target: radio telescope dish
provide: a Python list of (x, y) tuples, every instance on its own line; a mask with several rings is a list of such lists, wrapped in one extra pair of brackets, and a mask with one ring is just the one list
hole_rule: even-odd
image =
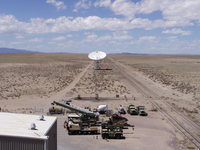
[(104, 59), (106, 57), (106, 53), (101, 51), (96, 51), (92, 52), (88, 54), (88, 58), (95, 61), (95, 69), (98, 69), (96, 70), (101, 69), (100, 66), (100, 61)]
[(96, 60), (96, 61), (104, 59), (106, 57), (106, 53), (101, 51), (97, 51), (89, 53), (88, 57), (92, 60)]

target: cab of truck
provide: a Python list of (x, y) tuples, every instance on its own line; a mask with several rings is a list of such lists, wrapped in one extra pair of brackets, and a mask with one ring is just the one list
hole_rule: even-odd
[(130, 104), (127, 109), (127, 112), (131, 115), (138, 115), (138, 111), (136, 107), (134, 106), (136, 105)]
[(149, 114), (145, 111), (145, 107), (143, 106), (137, 106), (138, 114), (138, 115), (143, 116), (147, 116)]

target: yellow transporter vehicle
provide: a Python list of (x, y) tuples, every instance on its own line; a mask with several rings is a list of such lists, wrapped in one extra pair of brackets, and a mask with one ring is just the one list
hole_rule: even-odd
[(87, 134), (100, 134), (100, 127), (95, 124), (90, 124), (90, 125), (87, 123), (83, 123), (81, 120), (80, 116), (75, 114), (69, 114), (67, 118), (68, 121), (65, 121), (64, 124), (64, 129), (65, 127), (68, 131), (68, 134), (71, 135)]
[(65, 104), (53, 101), (55, 102), (51, 103), (54, 105), (58, 105), (62, 107), (67, 108), (77, 113), (76, 115), (68, 115), (67, 119), (64, 123), (64, 129), (65, 127), (68, 131), (68, 134), (71, 135), (89, 134), (100, 134), (100, 126), (101, 122), (99, 122), (99, 116), (98, 114), (88, 110), (88, 109), (81, 108), (77, 106), (67, 103)]

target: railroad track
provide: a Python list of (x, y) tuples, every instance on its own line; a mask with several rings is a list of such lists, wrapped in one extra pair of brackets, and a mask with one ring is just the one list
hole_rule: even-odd
[(181, 116), (182, 116), (182, 118), (186, 121), (190, 123), (190, 126), (192, 126), (200, 131), (200, 125), (198, 121), (198, 123), (193, 121), (193, 120), (183, 114), (175, 108), (173, 107), (175, 106), (173, 106), (169, 103), (165, 101), (162, 102), (164, 103), (172, 110)]
[(175, 118), (166, 111), (167, 110), (162, 109), (162, 107), (160, 107), (155, 101), (153, 102), (152, 100), (151, 102), (159, 111), (160, 112), (164, 115), (162, 116), (166, 116), (164, 117), (167, 118), (168, 121), (177, 129), (186, 137), (199, 149), (200, 149), (200, 137), (192, 132), (193, 131), (187, 130), (189, 129), (185, 127), (179, 120)]
[(131, 73), (128, 72), (130, 71), (125, 68), (124, 67), (121, 63), (117, 62), (113, 61), (115, 60), (110, 59), (113, 63), (113, 65), (126, 79), (131, 85), (135, 87), (135, 88), (139, 93), (145, 97), (152, 98), (157, 98), (160, 96), (148, 88), (144, 85), (139, 82), (141, 81), (139, 81), (133, 77)]
[[(182, 114), (177, 110), (170, 104), (161, 100), (159, 102), (159, 103), (157, 101), (152, 99), (161, 97), (159, 95), (150, 89), (139, 81), (131, 74), (129, 72), (122, 64), (111, 59), (112, 63), (127, 80), (131, 85), (135, 87), (135, 89), (145, 97), (150, 98), (152, 98), (151, 99), (147, 99), (152, 105), (158, 109), (158, 110), (170, 123), (172, 125), (181, 133), (186, 137), (200, 150), (200, 135), (198, 135), (198, 133), (200, 130), (200, 126), (196, 123), (184, 115)], [(186, 125), (191, 127), (189, 129), (179, 120), (174, 116), (160, 106), (160, 104), (158, 104), (161, 103), (161, 104), (166, 106), (170, 109), (173, 110), (174, 114), (183, 120), (184, 120), (184, 124), (188, 124)]]

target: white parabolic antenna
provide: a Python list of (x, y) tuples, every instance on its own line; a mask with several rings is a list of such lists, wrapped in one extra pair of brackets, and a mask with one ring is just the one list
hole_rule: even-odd
[(104, 59), (106, 57), (106, 53), (101, 51), (97, 51), (89, 53), (88, 57), (92, 60), (96, 60), (96, 61)]
[(96, 64), (95, 69), (100, 69), (100, 60), (102, 60), (106, 57), (106, 53), (101, 51), (95, 51), (93, 52), (92, 52), (88, 54), (88, 58), (95, 61), (95, 66)]

